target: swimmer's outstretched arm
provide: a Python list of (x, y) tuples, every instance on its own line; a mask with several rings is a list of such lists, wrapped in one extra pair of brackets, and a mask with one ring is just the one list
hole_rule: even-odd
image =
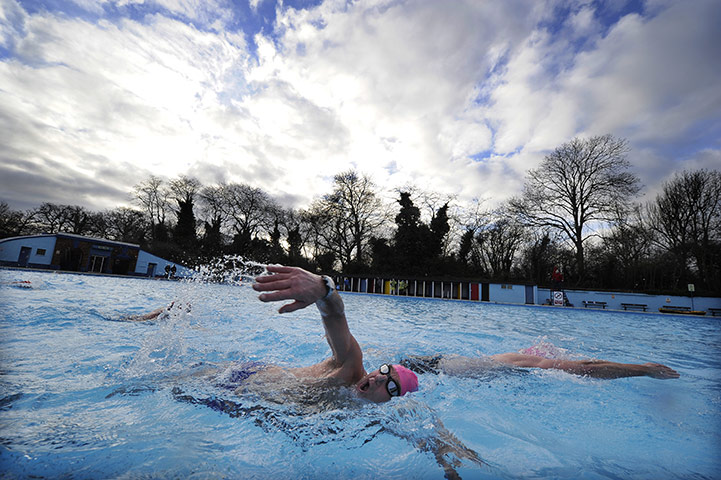
[(175, 302), (171, 302), (168, 306), (159, 308), (148, 313), (140, 315), (131, 315), (123, 318), (123, 320), (128, 321), (140, 322), (153, 320), (155, 319), (165, 312), (169, 312), (173, 306)]
[(306, 307), (314, 303), (321, 315), (326, 333), (326, 337), (333, 354), (333, 360), (353, 371), (352, 377), (363, 371), (362, 360), (362, 353), (360, 347), (350, 331), (346, 319), (343, 302), (340, 296), (335, 290), (326, 298), (328, 292), (322, 277), (297, 267), (275, 266), (268, 266), (267, 270), (272, 274), (256, 277), (256, 283), (252, 286), (256, 291), (263, 292), (258, 298), (264, 302), (294, 300), (280, 307), (279, 313), (289, 313)]
[(191, 310), (191, 304), (182, 302), (176, 305), (175, 300), (168, 305), (168, 306), (159, 308), (148, 313), (140, 315), (132, 315), (124, 317), (120, 320), (126, 321), (139, 322), (155, 320), (162, 315), (166, 314), (161, 320), (167, 318), (167, 316), (175, 306), (176, 311), (179, 308), (190, 314)]
[(517, 353), (506, 353), (490, 356), (496, 361), (507, 364), (522, 367), (563, 370), (570, 373), (597, 378), (610, 379), (639, 376), (647, 376), (659, 379), (668, 379), (679, 378), (679, 374), (674, 370), (664, 365), (656, 363), (634, 364), (625, 364), (601, 360), (584, 360), (580, 361), (551, 359), (536, 356)]

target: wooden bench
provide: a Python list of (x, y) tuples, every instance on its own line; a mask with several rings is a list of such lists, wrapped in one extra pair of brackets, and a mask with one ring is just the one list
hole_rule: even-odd
[(587, 308), (600, 308), (605, 309), (607, 304), (607, 302), (592, 301), (583, 301), (584, 307)]
[(622, 303), (621, 305), (625, 311), (630, 309), (631, 310), (641, 310), (645, 312), (647, 309), (647, 305), (645, 304)]
[(712, 316), (721, 316), (721, 308), (710, 308), (708, 309)]

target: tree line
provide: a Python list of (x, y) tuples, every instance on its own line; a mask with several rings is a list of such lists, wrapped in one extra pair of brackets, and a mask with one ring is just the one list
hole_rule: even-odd
[(630, 170), (628, 142), (609, 135), (586, 138), (574, 138), (547, 155), (538, 167), (527, 172), (522, 194), (490, 210), (477, 200), (471, 205), (460, 205), (453, 196), (444, 196), (409, 186), (396, 189), (387, 200), (369, 176), (352, 169), (335, 175), (331, 191), (318, 196), (307, 209), (285, 208), (268, 192), (246, 183), (201, 184), (197, 179), (184, 176), (169, 180), (152, 176), (134, 186), (131, 194), (135, 208), (121, 207), (99, 212), (79, 206), (47, 203), (26, 211), (16, 211), (0, 202), (0, 237), (65, 232), (140, 244), (146, 251), (193, 267), (226, 254), (237, 254), (256, 261), (285, 263), (326, 272), (404, 276), (414, 278), (445, 277), (522, 282), (547, 285), (554, 267), (563, 272), (565, 286), (684, 294), (689, 283), (695, 284), (697, 294), (721, 294), (721, 173), (714, 170), (682, 171), (667, 181), (654, 199), (645, 203), (635, 201), (642, 189), (638, 178)]

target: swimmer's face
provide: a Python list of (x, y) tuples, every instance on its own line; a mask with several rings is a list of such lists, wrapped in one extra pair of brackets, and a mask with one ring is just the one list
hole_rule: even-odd
[(358, 396), (367, 400), (377, 403), (382, 403), (390, 400), (391, 396), (388, 390), (388, 381), (393, 380), (397, 386), (401, 385), (397, 374), (391, 366), (389, 373), (385, 375), (381, 373), (378, 369), (369, 373), (356, 383), (355, 388)]

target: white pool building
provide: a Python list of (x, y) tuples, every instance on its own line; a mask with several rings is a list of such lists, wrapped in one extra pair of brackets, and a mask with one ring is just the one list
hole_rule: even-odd
[(66, 233), (55, 233), (13, 237), (0, 239), (0, 266), (23, 267), (43, 269), (125, 275), (135, 275), (152, 277), (165, 276), (172, 272), (176, 276), (186, 276), (191, 271), (180, 264), (160, 258), (141, 249), (139, 245)]

